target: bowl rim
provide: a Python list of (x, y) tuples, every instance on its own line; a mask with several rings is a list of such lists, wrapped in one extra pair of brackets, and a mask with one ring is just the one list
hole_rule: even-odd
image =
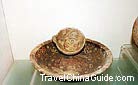
[[(97, 41), (86, 38), (88, 39), (85, 40), (91, 42), (100, 46), (100, 48), (104, 49), (107, 54), (106, 59), (104, 60), (106, 60), (103, 66), (99, 69), (91, 73), (84, 74), (82, 75), (78, 75), (83, 77), (80, 78), (84, 77), (82, 78), (92, 77), (98, 75), (102, 73), (106, 70), (111, 66), (113, 60), (113, 56), (110, 50), (111, 49), (109, 49), (104, 45)], [(30, 54), (30, 58), (31, 62), (38, 71), (44, 73), (46, 75), (47, 75), (59, 78), (62, 77), (64, 77), (66, 80), (67, 78), (65, 77), (64, 76), (65, 75), (61, 75), (56, 73), (49, 72), (49, 71), (44, 69), (39, 66), (41, 65), (38, 65), (34, 58), (37, 51), (44, 45), (50, 43), (48, 42), (52, 42), (52, 40), (47, 40), (49, 41), (46, 41), (38, 45), (32, 50)], [(73, 79), (72, 77), (70, 77), (67, 79)], [(78, 78), (74, 78), (75, 79), (76, 79)]]

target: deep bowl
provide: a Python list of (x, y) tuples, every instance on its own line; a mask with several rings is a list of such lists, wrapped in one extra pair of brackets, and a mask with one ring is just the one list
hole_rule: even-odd
[(135, 45), (138, 46), (138, 16), (134, 23), (132, 33), (132, 40)]
[(52, 39), (58, 49), (58, 50), (67, 55), (73, 55), (81, 51), (83, 48), (85, 44), (85, 37), (81, 31), (77, 29), (73, 28), (67, 28), (60, 30), (57, 35), (53, 36)]

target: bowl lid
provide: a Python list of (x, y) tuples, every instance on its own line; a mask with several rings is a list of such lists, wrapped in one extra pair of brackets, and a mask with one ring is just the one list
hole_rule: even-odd
[(82, 50), (83, 46), (84, 48), (85, 41), (85, 37), (81, 32), (80, 30), (73, 28), (66, 28), (61, 30), (60, 30), (57, 35), (53, 36), (52, 41), (53, 39), (53, 41), (56, 45), (59, 50), (63, 53), (68, 55), (72, 55), (77, 53)]

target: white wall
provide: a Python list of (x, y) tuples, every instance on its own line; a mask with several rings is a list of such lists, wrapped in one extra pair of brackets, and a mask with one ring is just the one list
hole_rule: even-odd
[(5, 22), (5, 18), (4, 17), (2, 5), (1, 0), (0, 1), (0, 85), (2, 84), (2, 82), (4, 79), (7, 73), (13, 62), (13, 60), (10, 44), (8, 34)]
[(87, 37), (101, 42), (110, 48), (114, 56), (115, 57), (119, 57), (120, 46), (126, 43), (130, 43), (131, 33), (133, 23), (135, 19), (138, 15), (138, 0), (3, 0), (4, 9), (6, 16), (6, 20), (10, 38), (11, 43), (14, 57), (16, 59), (29, 59), (29, 55), (31, 50), (38, 44), (49, 39), (61, 29), (65, 27), (75, 27), (80, 29), (85, 35)]

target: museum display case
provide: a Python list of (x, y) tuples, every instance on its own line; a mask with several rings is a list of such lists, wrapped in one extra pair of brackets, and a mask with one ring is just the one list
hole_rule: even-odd
[[(0, 85), (137, 85), (138, 83), (138, 22), (138, 18), (136, 19), (138, 11), (137, 8), (137, 0), (132, 1), (128, 0), (126, 3), (112, 0), (108, 2), (109, 1), (94, 1), (96, 2), (90, 0), (86, 1), (80, 0), (80, 2), (72, 0), (68, 1), (60, 0), (62, 1), (55, 1), (54, 6), (52, 0), (42, 0), (42, 3), (38, 0), (33, 1), (25, 0), (19, 0), (21, 1), (13, 0), (1, 0), (0, 5)], [(72, 77), (72, 76), (68, 78), (63, 76), (65, 74), (70, 75), (75, 75), (81, 78)], [(129, 41), (132, 34), (132, 43)], [(118, 6), (115, 5), (118, 4)]]

